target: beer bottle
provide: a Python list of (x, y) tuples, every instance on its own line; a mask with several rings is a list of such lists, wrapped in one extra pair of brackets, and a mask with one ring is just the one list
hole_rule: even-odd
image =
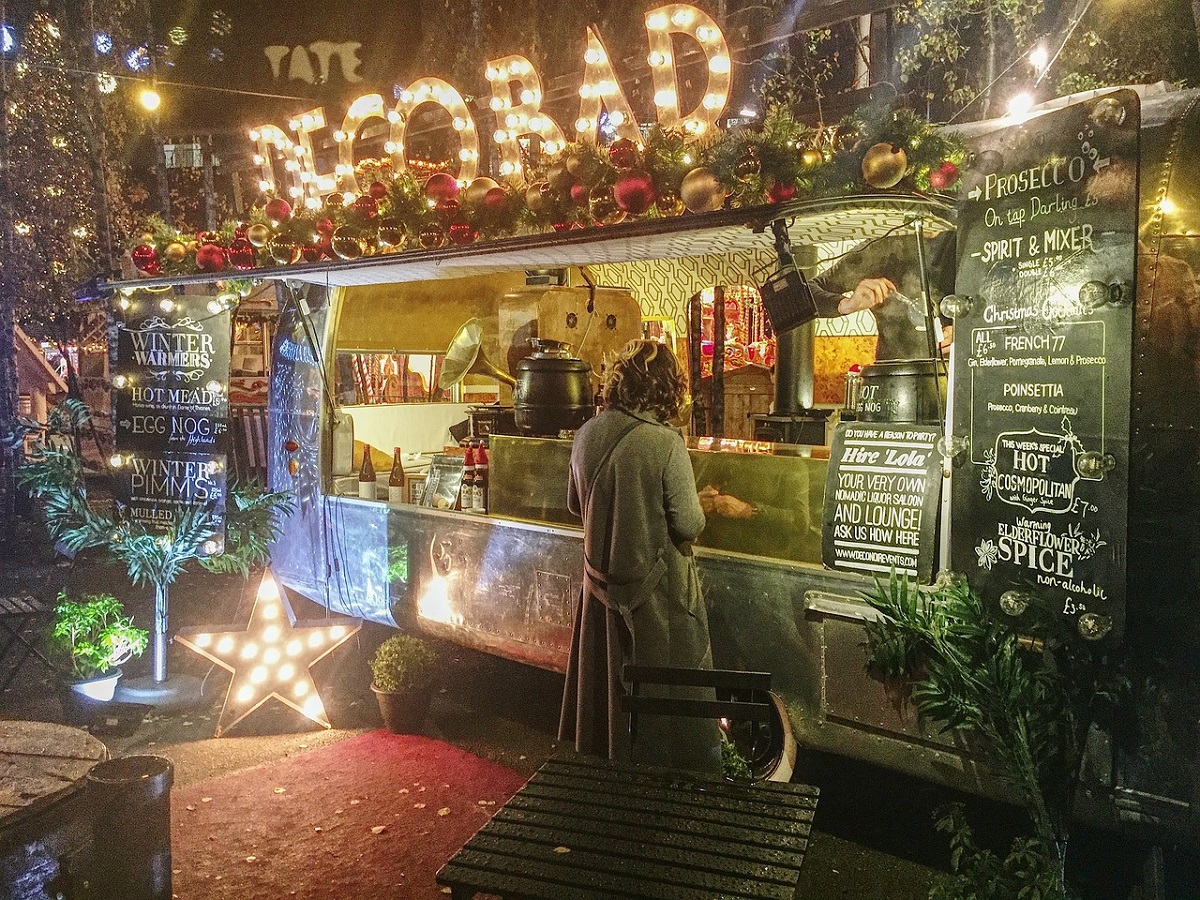
[(475, 467), (474, 452), (472, 446), (468, 444), (465, 454), (462, 481), (460, 487), (457, 509), (469, 512), (473, 509), (473, 494), (475, 474)]
[(376, 500), (376, 473), (372, 462), (370, 445), (364, 444), (363, 458), (358, 477), (359, 498)]
[(486, 513), (488, 508), (488, 475), (489, 459), (485, 445), (481, 442), (478, 447), (476, 454), (476, 466), (473, 493), (473, 511), (477, 513)]
[(403, 502), (407, 499), (405, 495), (405, 477), (402, 460), (401, 447), (395, 447), (392, 467), (388, 482), (388, 501), (393, 502)]

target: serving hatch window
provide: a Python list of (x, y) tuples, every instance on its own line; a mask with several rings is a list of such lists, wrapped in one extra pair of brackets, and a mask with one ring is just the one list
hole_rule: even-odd
[(408, 403), (452, 402), (458, 400), (455, 389), (441, 389), (438, 384), (444, 360), (444, 354), (364, 351), (339, 351), (337, 355), (336, 378), (336, 394), (340, 405), (374, 405)]

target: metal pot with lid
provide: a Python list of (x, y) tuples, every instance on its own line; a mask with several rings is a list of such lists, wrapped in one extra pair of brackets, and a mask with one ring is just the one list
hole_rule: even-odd
[(593, 414), (593, 402), (591, 368), (588, 363), (574, 356), (571, 345), (560, 341), (535, 338), (531, 340), (534, 352), (518, 363), (514, 391), (515, 423), (521, 434), (547, 436), (553, 436), (564, 430), (575, 430)]
[(931, 425), (940, 424), (945, 402), (945, 367), (943, 362), (930, 360), (891, 360), (873, 363), (862, 370), (856, 410), (858, 420), (865, 422), (919, 424)]

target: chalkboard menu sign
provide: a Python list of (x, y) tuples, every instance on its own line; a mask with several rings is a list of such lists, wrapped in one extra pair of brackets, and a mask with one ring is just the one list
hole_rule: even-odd
[(953, 417), (955, 446), (961, 451), (952, 479), (952, 564), (984, 598), (1015, 614), (1035, 596), (1072, 619), (1086, 638), (1120, 635), (1124, 616), (1131, 346), (1137, 234), (1139, 103), (1132, 91), (1118, 91), (986, 136), (975, 147), (975, 165), (961, 190), (956, 289)]
[(204, 507), (218, 526), (218, 545), (223, 531), (229, 418), (228, 387), (230, 363), (231, 313), (225, 304), (203, 295), (172, 296), (141, 291), (133, 294), (118, 325), (117, 358), (113, 377), (118, 500), (128, 518), (153, 530), (170, 528), (183, 508)]
[(876, 574), (895, 571), (927, 583), (931, 580), (936, 554), (936, 531), (942, 458), (935, 447), (942, 433), (940, 428), (905, 424), (841, 423), (835, 431), (827, 473), (822, 533), (822, 562), (830, 568)]

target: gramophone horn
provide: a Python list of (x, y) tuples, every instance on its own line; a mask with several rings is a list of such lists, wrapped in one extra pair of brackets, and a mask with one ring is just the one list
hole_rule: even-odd
[(447, 389), (460, 382), (469, 374), (482, 374), (514, 387), (517, 380), (490, 361), (480, 347), (482, 336), (482, 326), (478, 318), (472, 318), (461, 327), (451, 342), (444, 358), (442, 371), (439, 378), (439, 388)]

